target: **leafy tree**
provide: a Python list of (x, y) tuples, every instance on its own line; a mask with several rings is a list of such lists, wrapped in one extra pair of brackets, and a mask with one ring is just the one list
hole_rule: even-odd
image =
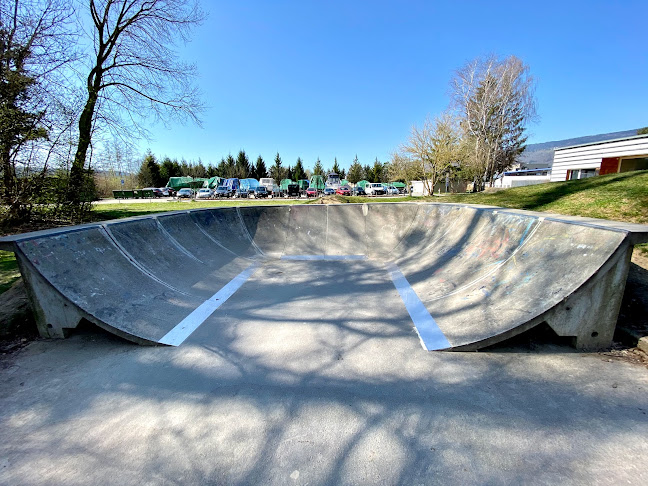
[(178, 61), (179, 57), (174, 50), (178, 40), (186, 41), (192, 28), (202, 20), (203, 16), (196, 2), (181, 0), (89, 0), (89, 11), (93, 36), (94, 53), (86, 84), (86, 100), (78, 121), (78, 143), (71, 170), (68, 197), (73, 206), (79, 204), (79, 190), (82, 185), (83, 174), (96, 120), (101, 120), (114, 129), (125, 127), (127, 119), (135, 121), (135, 127), (144, 130), (140, 121), (152, 114), (157, 118), (198, 121), (197, 114), (201, 109), (197, 91), (192, 87), (190, 82), (195, 73), (194, 67)]
[(278, 152), (275, 157), (274, 163), (270, 170), (270, 176), (274, 179), (277, 184), (284, 178), (285, 170), (282, 165), (282, 161), (280, 156)]
[[(413, 127), (407, 144), (402, 147), (402, 151), (407, 154), (407, 158), (394, 159), (403, 178), (414, 176), (422, 179), (428, 194), (432, 194), (436, 183), (443, 177), (451, 172), (453, 166), (465, 165), (467, 158), (466, 144), (461, 135), (457, 120), (451, 114), (446, 113), (432, 121), (427, 119), (422, 128)], [(403, 167), (403, 160), (405, 160), (414, 167)]]
[(363, 180), (364, 176), (364, 171), (360, 163), (359, 163), (357, 155), (356, 155), (349, 169), (347, 178), (350, 182), (354, 184), (361, 180)]
[(302, 160), (299, 156), (294, 167), (293, 172), (294, 180), (301, 180), (305, 178), (306, 176), (303, 166)]
[(257, 179), (266, 178), (267, 176), (267, 172), (268, 172), (264, 161), (261, 155), (259, 155), (256, 162), (255, 171), (255, 176), (253, 176)]
[(319, 158), (320, 157), (318, 157), (313, 169), (313, 175), (318, 175), (323, 176), (324, 174), (324, 170), (321, 162)]

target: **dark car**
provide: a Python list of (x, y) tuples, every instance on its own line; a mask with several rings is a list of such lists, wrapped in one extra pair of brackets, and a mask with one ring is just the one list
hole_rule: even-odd
[(189, 188), (181, 188), (177, 193), (177, 197), (180, 198), (192, 198), (194, 194), (193, 190)]
[(300, 194), (300, 188), (298, 184), (288, 184), (285, 194), (289, 197), (298, 197)]
[(366, 194), (364, 190), (361, 186), (357, 186), (352, 189), (353, 195), (359, 196), (363, 196), (366, 195)]
[(240, 188), (236, 190), (233, 197), (238, 198), (248, 198), (249, 194), (249, 190), (247, 189)]
[(317, 189), (313, 187), (310, 187), (306, 189), (306, 196), (309, 197), (317, 197), (318, 193)]
[(332, 188), (328, 187), (326, 189), (325, 187), (323, 194), (326, 195), (334, 195), (336, 192), (336, 190)]
[(269, 194), (265, 186), (260, 186), (255, 189), (251, 195), (255, 198), (267, 198)]
[(342, 186), (336, 190), (336, 194), (342, 195), (345, 196), (349, 196), (351, 195), (351, 191), (349, 187), (347, 186)]
[(154, 197), (163, 197), (163, 191), (160, 189), (158, 188), (149, 187), (142, 189), (145, 191), (152, 191)]
[(214, 196), (217, 197), (230, 197), (230, 190), (225, 186), (218, 186), (215, 192)]

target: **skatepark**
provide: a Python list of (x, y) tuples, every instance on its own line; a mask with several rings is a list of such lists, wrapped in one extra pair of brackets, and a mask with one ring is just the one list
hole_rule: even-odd
[[(641, 466), (648, 451), (648, 378), (644, 369), (582, 351), (606, 348), (611, 344), (633, 245), (648, 241), (647, 226), (470, 205), (390, 203), (199, 209), (73, 227), (2, 238), (1, 248), (15, 251), (45, 340), (33, 344), (7, 372), (2, 410), (0, 482), (8, 484), (78, 483), (163, 484), (317, 484), (552, 483), (595, 484), (609, 481), (643, 484), (648, 477)], [(558, 341), (530, 350), (508, 342), (511, 338), (537, 327), (548, 329)]]

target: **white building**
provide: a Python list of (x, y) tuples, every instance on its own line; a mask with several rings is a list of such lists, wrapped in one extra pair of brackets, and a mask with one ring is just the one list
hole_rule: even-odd
[(551, 175), (551, 182), (585, 178), (600, 175), (638, 170), (648, 169), (648, 134), (612, 140), (583, 144), (555, 149)]
[(546, 167), (542, 168), (508, 171), (504, 173), (493, 182), (493, 187), (498, 188), (508, 188), (525, 186), (538, 184), (548, 182), (550, 181), (551, 168)]

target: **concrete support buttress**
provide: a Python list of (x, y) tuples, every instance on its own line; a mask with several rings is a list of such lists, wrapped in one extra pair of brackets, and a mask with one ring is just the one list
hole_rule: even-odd
[(559, 336), (569, 336), (574, 337), (574, 344), (577, 349), (584, 350), (592, 350), (605, 348), (611, 345), (618, 317), (628, 273), (633, 247), (626, 239), (599, 271), (592, 276), (585, 284), (561, 303), (545, 314), (544, 319)]
[(66, 330), (76, 328), (84, 315), (71, 303), (58, 292), (32, 265), (17, 247), (15, 251), (18, 264), (25, 283), (25, 287), (30, 301), (40, 336), (46, 338), (66, 338)]

